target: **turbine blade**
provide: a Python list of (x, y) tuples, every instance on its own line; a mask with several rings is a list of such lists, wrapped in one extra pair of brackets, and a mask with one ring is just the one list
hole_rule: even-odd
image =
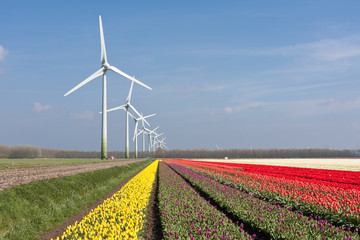
[(109, 69), (129, 79), (139, 84), (140, 85), (145, 87), (151, 90), (153, 89), (151, 88), (145, 84), (134, 78), (123, 72), (117, 68), (113, 66), (109, 66)]
[(101, 62), (102, 64), (107, 63), (107, 60), (106, 51), (104, 37), (102, 23), (101, 15), (99, 15), (99, 19), (100, 31), (101, 49)]
[(126, 100), (126, 102), (130, 103), (132, 94), (133, 87), (134, 81), (131, 81), (131, 84), (128, 96)]
[(158, 126), (153, 130), (150, 132), (155, 133), (155, 131), (161, 126)]
[(137, 110), (136, 111), (135, 107), (133, 107), (130, 103), (129, 106), (138, 116), (141, 116)]
[(148, 120), (144, 119), (142, 120), (149, 126), (151, 125), (146, 121)]
[(129, 111), (128, 113), (134, 121), (136, 121), (137, 124), (136, 118), (132, 115), (134, 114), (131, 114)]
[(137, 135), (137, 130), (138, 122), (136, 121), (134, 132), (133, 140), (134, 142)]
[(122, 106), (115, 107), (107, 110), (107, 112), (109, 112), (122, 109), (125, 110), (126, 105), (120, 105)]
[(151, 125), (147, 122), (146, 118), (148, 118), (156, 115), (157, 114), (152, 114), (144, 117), (141, 117), (142, 123), (144, 126), (144, 122), (149, 126)]
[(155, 114), (150, 114), (152, 115), (148, 115), (142, 118), (144, 119), (157, 115)]
[(83, 81), (68, 92), (63, 96), (66, 96), (75, 91), (81, 87), (97, 77), (102, 75), (103, 73), (103, 68), (101, 68), (89, 77), (87, 78)]

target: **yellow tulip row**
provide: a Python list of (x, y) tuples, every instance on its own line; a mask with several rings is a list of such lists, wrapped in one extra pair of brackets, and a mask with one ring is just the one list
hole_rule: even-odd
[(103, 203), (93, 210), (79, 222), (77, 222), (73, 225), (68, 226), (66, 230), (61, 237), (56, 238), (56, 240), (65, 239), (134, 239), (138, 239), (137, 233), (142, 229), (145, 216), (144, 212), (146, 209), (155, 179), (155, 175), (159, 161), (155, 161), (133, 178), (116, 193), (111, 197), (107, 199)]

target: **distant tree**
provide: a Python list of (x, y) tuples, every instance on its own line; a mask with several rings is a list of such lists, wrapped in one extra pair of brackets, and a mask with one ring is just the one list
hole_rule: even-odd
[(10, 148), (10, 153), (9, 158), (36, 158), (41, 157), (41, 150), (39, 147), (33, 146), (21, 145), (17, 145), (19, 146), (14, 146)]
[(4, 145), (0, 145), (0, 158), (8, 158), (10, 155), (10, 148), (8, 146)]
[(226, 157), (231, 158), (339, 158), (344, 157), (351, 158), (359, 156), (360, 152), (356, 151), (346, 150), (316, 149), (225, 149), (220, 151), (216, 150), (198, 149), (185, 150), (179, 149), (174, 150), (162, 151), (151, 152), (150, 156), (160, 158), (217, 158), (221, 159)]

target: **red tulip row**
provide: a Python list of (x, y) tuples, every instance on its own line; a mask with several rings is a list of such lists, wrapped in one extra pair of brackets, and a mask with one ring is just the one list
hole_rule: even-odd
[[(275, 174), (277, 167), (261, 165), (239, 164), (177, 160), (170, 160), (172, 161), (200, 171), (208, 174), (221, 181), (230, 183), (245, 191), (290, 207), (300, 209), (301, 211), (316, 215), (342, 225), (360, 227), (360, 221), (359, 217), (360, 209), (360, 191), (358, 183), (360, 179), (353, 179), (360, 173), (356, 172), (312, 169), (307, 169), (288, 167), (278, 167), (279, 172)], [(332, 176), (343, 182), (344, 187), (339, 183), (332, 184), (329, 177), (326, 181), (325, 173)], [(293, 172), (295, 177), (290, 174)]]
[[(196, 166), (229, 170), (236, 170), (237, 173), (239, 170), (251, 173), (256, 173), (264, 175), (295, 180), (314, 182), (329, 186), (341, 187), (342, 188), (356, 189), (360, 190), (360, 172), (336, 170), (317, 169), (305, 168), (290, 167), (280, 166), (258, 165), (252, 164), (228, 163), (220, 162), (192, 161), (186, 160), (187, 164), (192, 164), (190, 165)], [(173, 160), (176, 161), (185, 161), (183, 160)]]

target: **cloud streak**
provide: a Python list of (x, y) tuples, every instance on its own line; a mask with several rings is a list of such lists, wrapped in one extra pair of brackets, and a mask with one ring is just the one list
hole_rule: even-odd
[(6, 49), (1, 45), (0, 46), (0, 60), (4, 60), (6, 55), (7, 55), (9, 51)]
[(253, 102), (251, 103), (250, 103), (242, 105), (231, 107), (226, 107), (224, 108), (224, 112), (227, 114), (232, 114), (248, 110), (253, 109), (265, 107), (269, 104), (268, 103), (258, 102)]
[(89, 110), (87, 110), (82, 113), (75, 113), (74, 116), (75, 119), (80, 119), (91, 120), (93, 119), (95, 114), (91, 111)]
[(40, 102), (35, 102), (33, 109), (35, 112), (39, 113), (45, 111), (46, 111), (52, 108), (52, 106), (50, 105), (45, 105), (38, 103)]
[(337, 98), (329, 98), (327, 99), (315, 99), (303, 100), (284, 102), (275, 102), (269, 103), (268, 107), (272, 110), (276, 109), (277, 110), (284, 113), (294, 116), (308, 116), (331, 115), (336, 114), (336, 115), (347, 112), (352, 112), (360, 110), (360, 98), (354, 98), (345, 100)]
[(310, 57), (322, 61), (335, 61), (343, 59), (351, 58), (360, 56), (360, 37), (356, 36), (351, 37), (338, 39), (326, 39), (318, 41), (308, 43), (291, 45), (283, 47), (262, 51), (255, 51), (250, 54), (252, 55), (264, 55), (295, 56)]

